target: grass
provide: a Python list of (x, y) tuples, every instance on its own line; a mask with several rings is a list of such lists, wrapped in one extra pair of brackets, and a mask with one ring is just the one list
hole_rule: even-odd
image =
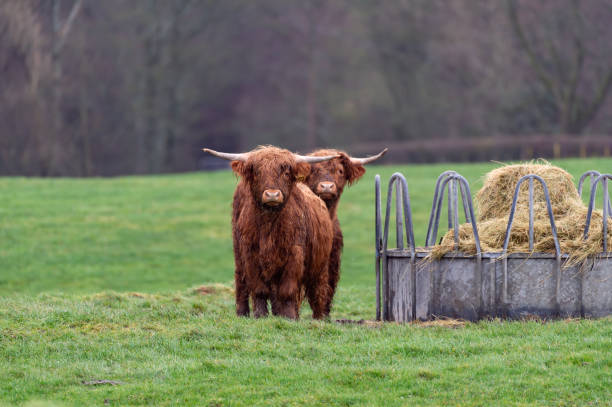
[[(230, 230), (230, 203), (236, 179), (228, 172), (107, 179), (46, 179), (0, 178), (0, 404), (15, 405), (358, 405), (612, 405), (612, 320), (572, 320), (547, 323), (490, 321), (473, 324), (346, 324), (312, 321), (306, 306), (301, 321), (239, 319), (234, 316), (231, 284), (233, 269)], [(373, 266), (373, 177), (380, 172), (384, 188), (392, 172), (403, 171), (410, 187), (417, 240), (423, 242), (436, 176), (449, 167), (466, 176), (474, 192), (479, 188), (482, 175), (497, 164), (479, 164), (370, 167), (363, 180), (345, 192), (339, 213), (345, 236), (342, 277), (332, 319), (372, 319), (374, 313)], [(610, 173), (610, 159), (556, 161), (576, 177), (589, 168)], [(120, 384), (83, 384), (97, 380), (113, 380)]]
[[(42, 295), (33, 301), (29, 296), (1, 302), (2, 338), (0, 396), (13, 403), (37, 397), (71, 405), (311, 405), (374, 405), (509, 404), (572, 405), (590, 402), (610, 403), (610, 373), (612, 369), (612, 327), (610, 320), (588, 321), (567, 321), (545, 324), (534, 322), (487, 322), (466, 325), (457, 329), (393, 324), (343, 325), (306, 319), (298, 323), (276, 318), (261, 320), (240, 319), (232, 315), (232, 297), (225, 287), (203, 297), (192, 290), (166, 295), (104, 293), (84, 296)], [(364, 314), (369, 309), (356, 300), (339, 303), (339, 312), (344, 313), (354, 304)], [(96, 380), (114, 380), (121, 384), (93, 386), (82, 384)], [(344, 295), (358, 293), (345, 290)]]

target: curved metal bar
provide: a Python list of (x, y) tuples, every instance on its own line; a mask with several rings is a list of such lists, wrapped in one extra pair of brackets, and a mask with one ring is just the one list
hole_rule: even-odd
[(529, 238), (528, 236), (529, 242), (529, 250), (532, 251), (534, 250), (534, 218), (533, 197), (534, 187), (533, 178), (529, 178)]
[[(538, 180), (543, 188), (550, 222), (555, 246), (556, 255), (560, 257), (560, 246), (558, 241), (556, 225), (555, 224), (548, 189), (545, 181), (540, 176), (533, 174), (525, 175), (518, 181), (516, 186), (506, 231), (506, 236), (504, 242), (502, 254), (506, 254), (509, 242), (511, 229), (513, 223), (520, 186), (525, 180), (532, 179)], [(530, 207), (533, 206), (533, 195), (529, 201)], [(530, 229), (533, 229), (533, 220), (530, 223)], [(530, 238), (533, 238), (533, 232), (530, 230)]]
[[(584, 180), (588, 177), (589, 177), (590, 181), (590, 185), (591, 191), (596, 183), (596, 179), (599, 178), (602, 174), (595, 170), (591, 170), (586, 172), (581, 176), (581, 177), (578, 184), (578, 193), (581, 198), (582, 198), (582, 192)], [(608, 208), (608, 214), (612, 214), (612, 204), (609, 203)]]
[(579, 196), (582, 196), (582, 193), (583, 183), (587, 176), (588, 177), (590, 178), (590, 185), (592, 189), (594, 182), (594, 178), (601, 176), (601, 175), (602, 174), (595, 170), (589, 170), (582, 174), (579, 180), (578, 185), (578, 192)]
[(607, 219), (609, 215), (608, 210), (609, 198), (607, 178), (603, 182), (602, 190), (604, 199), (603, 208), (602, 232), (603, 236), (603, 252), (608, 252), (607, 237)]
[[(478, 299), (479, 309), (477, 310), (479, 319), (483, 314), (484, 307), (483, 294), (483, 270), (481, 246), (476, 222), (471, 222), (468, 220), (471, 219), (475, 219), (469, 184), (465, 178), (459, 175), (458, 174), (459, 183), (464, 204), (464, 211), (466, 214), (466, 222), (472, 224), (473, 233), (477, 252), (476, 257), (478, 274), (475, 279), (477, 285), (476, 287), (476, 291)], [(491, 293), (491, 295), (494, 295), (494, 287)], [(456, 215), (456, 220), (458, 219), (458, 215)], [(467, 201), (467, 209), (465, 204)], [(468, 218), (468, 212), (469, 214), (469, 219)]]
[(607, 237), (607, 219), (610, 214), (610, 201), (608, 191), (608, 180), (612, 180), (612, 174), (601, 174), (595, 181), (591, 190), (587, 215), (583, 239), (587, 240), (591, 221), (592, 213), (594, 209), (595, 199), (598, 184), (601, 182), (603, 191), (603, 215), (602, 224), (603, 246), (602, 248), (603, 252), (608, 252)]
[[(441, 208), (444, 195), (444, 190), (441, 186), (440, 190), (440, 194), (436, 203), (435, 216), (433, 226), (433, 231), (428, 242), (426, 242), (426, 246), (432, 246), (436, 244), (436, 240), (438, 232)], [(445, 178), (443, 181), (447, 179)]]
[[(459, 243), (458, 202), (458, 193), (456, 185), (458, 184), (462, 195), (467, 204), (464, 208), (466, 215), (466, 219), (475, 219), (469, 184), (465, 178), (457, 173), (445, 177), (441, 187), (442, 195), (438, 200), (438, 206), (437, 211), (439, 213), (444, 194), (447, 184), (455, 186), (452, 188), (453, 196), (453, 224), (455, 244), (455, 249), (458, 249)], [(482, 251), (476, 222), (471, 222), (477, 253), (476, 252), (477, 274), (474, 281), (478, 307), (477, 312), (479, 319), (483, 314), (484, 307), (483, 296), (483, 278)], [(434, 235), (434, 239), (437, 237)]]
[(380, 254), (380, 252), (382, 245), (381, 237), (382, 235), (382, 227), (381, 200), (381, 196), (380, 175), (377, 174), (375, 177), (375, 239), (376, 253)]
[[(389, 289), (388, 266), (387, 254), (388, 250), (388, 240), (390, 219), (391, 203), (393, 190), (393, 186), (397, 183), (396, 192), (401, 192), (403, 215), (405, 221), (406, 239), (412, 259), (411, 264), (414, 263), (416, 249), (415, 244), (412, 219), (409, 195), (408, 187), (405, 177), (400, 173), (394, 173), (391, 177), (388, 185), (386, 206), (384, 228), (383, 228), (381, 253), (382, 257), (382, 318), (385, 320), (389, 319), (388, 300)], [(402, 212), (396, 210), (396, 216)], [(397, 203), (400, 203), (398, 198)], [(414, 266), (411, 270), (414, 271)]]
[[(466, 223), (472, 223), (472, 219), (468, 210), (468, 196), (466, 196), (464, 188), (460, 188), (462, 197), (462, 201), (464, 210), (464, 212), (466, 219)], [(471, 195), (469, 195), (469, 196), (471, 200)]]
[[(427, 246), (432, 246), (436, 244), (435, 240), (437, 236), (441, 211), (442, 197), (441, 191), (442, 191), (441, 185), (446, 179), (455, 175), (461, 175), (454, 171), (450, 170), (442, 173), (437, 179), (428, 226), (425, 244)], [(447, 212), (448, 210), (448, 229), (454, 228), (454, 217), (458, 219), (457, 190), (458, 179), (453, 179), (452, 183), (447, 185), (448, 193)], [(465, 219), (467, 223), (472, 223), (472, 218), (468, 210), (468, 200), (462, 188), (460, 188), (461, 192)]]
[(381, 238), (382, 232), (381, 228), (382, 228), (381, 202), (380, 175), (375, 175), (375, 265), (376, 287), (376, 320), (380, 322), (381, 316), (381, 263), (381, 253), (382, 243)]
[[(468, 181), (462, 176), (458, 174), (458, 178), (460, 183), (460, 187), (462, 192), (462, 195), (466, 197), (467, 204), (467, 208), (464, 208), (470, 219), (475, 219), (473, 205), (472, 197)], [(469, 222), (472, 226), (476, 247), (478, 258), (482, 254), (480, 241), (476, 222)]]
[(449, 184), (451, 188), (451, 194), (449, 197), (451, 203), (452, 204), (448, 206), (449, 212), (453, 212), (450, 215), (449, 223), (452, 227), (454, 232), (455, 243), (456, 245), (455, 249), (458, 249), (459, 235), (458, 207), (458, 193), (457, 182), (454, 178)]
[[(441, 207), (444, 196), (444, 192), (449, 182), (454, 182), (458, 183), (461, 190), (462, 196), (465, 196), (468, 204), (464, 210), (467, 214), (466, 218), (475, 219), (469, 184), (465, 178), (457, 173), (449, 175), (444, 179), (440, 188), (441, 193), (437, 201), (437, 206), (434, 212), (436, 212), (435, 221), (433, 225), (433, 234), (429, 236), (431, 238), (430, 242), (435, 241), (437, 236), (437, 232)], [(477, 249), (477, 256), (481, 256), (481, 247), (477, 227), (475, 222), (471, 222)], [(455, 235), (455, 244), (458, 245), (459, 241), (458, 230), (459, 228), (457, 211), (455, 211), (454, 216), (453, 227)]]
[[(400, 209), (403, 209), (403, 215), (405, 223), (406, 237), (406, 241), (412, 254), (415, 252), (415, 244), (411, 210), (408, 186), (405, 177), (400, 173), (394, 173), (390, 179), (389, 183), (387, 199), (387, 204), (385, 216), (385, 223), (383, 237), (383, 251), (386, 251), (388, 246), (388, 239), (390, 210), (393, 185), (397, 183), (396, 192), (399, 190), (402, 199), (400, 200), (402, 204)], [(401, 211), (396, 211), (396, 214), (401, 214)]]
[(449, 231), (453, 226), (453, 217), (454, 211), (453, 198), (455, 194), (453, 192), (453, 186), (455, 186), (455, 182), (450, 182), (447, 187), (448, 193), (447, 211), (448, 227)]
[(396, 203), (395, 201), (396, 207), (395, 206), (396, 214), (396, 243), (398, 249), (404, 249), (403, 236), (403, 231), (402, 220), (403, 216), (402, 209), (402, 187), (401, 182), (395, 182), (395, 186), (396, 192), (395, 191)]
[(540, 176), (533, 174), (529, 174), (521, 178), (517, 183), (514, 194), (507, 227), (502, 253), (503, 262), (502, 293), (502, 302), (505, 307), (508, 303), (508, 279), (507, 252), (509, 241), (521, 184), (526, 180), (530, 181), (529, 196), (529, 213), (530, 217), (529, 226), (529, 244), (530, 250), (533, 250), (533, 179), (537, 180), (543, 189), (555, 247), (556, 260), (555, 275), (556, 279), (555, 292), (555, 304), (558, 312), (560, 309), (559, 296), (560, 288), (561, 256), (560, 245), (558, 240), (557, 231), (552, 210), (549, 193), (546, 183)]
[(456, 174), (456, 172), (451, 170), (452, 171), (446, 171), (440, 174), (436, 182), (433, 200), (432, 204), (432, 208), (430, 214), (427, 232), (426, 239), (426, 245), (428, 246), (434, 244), (430, 242), (431, 229), (434, 222), (434, 216), (436, 215), (435, 210), (437, 206), (438, 197), (440, 192), (439, 188), (442, 181), (446, 177), (451, 174)]

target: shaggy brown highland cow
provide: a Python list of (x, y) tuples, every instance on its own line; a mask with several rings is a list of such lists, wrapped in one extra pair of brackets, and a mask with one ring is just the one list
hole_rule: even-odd
[(334, 235), (328, 270), (331, 293), (325, 306), (325, 312), (329, 314), (335, 292), (340, 276), (340, 261), (343, 244), (343, 237), (339, 221), (337, 217), (337, 208), (339, 200), (344, 188), (347, 184), (351, 185), (364, 175), (365, 171), (364, 165), (381, 157), (386, 153), (387, 149), (374, 156), (366, 158), (352, 158), (346, 152), (330, 149), (321, 149), (308, 155), (314, 157), (337, 155), (338, 157), (328, 161), (318, 163), (311, 166), (311, 171), (305, 181), (309, 188), (319, 196), (326, 204), (333, 224)]
[(273, 314), (295, 319), (299, 318), (299, 310), (304, 291), (313, 311), (313, 318), (320, 319), (327, 315), (326, 308), (331, 292), (329, 285), (328, 262), (331, 251), (333, 235), (332, 223), (324, 203), (297, 179), (303, 179), (310, 171), (310, 164), (331, 159), (338, 155), (310, 157), (296, 155), (286, 150), (273, 147), (262, 147), (247, 153), (239, 154), (220, 153), (207, 149), (203, 150), (217, 156), (230, 160), (233, 171), (241, 178), (235, 191), (233, 203), (232, 225), (235, 261), (236, 311), (239, 316), (249, 316), (249, 296), (253, 303), (255, 318), (268, 315), (268, 300), (270, 300)]

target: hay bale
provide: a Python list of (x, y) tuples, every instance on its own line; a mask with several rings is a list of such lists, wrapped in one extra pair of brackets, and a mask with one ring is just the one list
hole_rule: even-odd
[[(502, 250), (514, 192), (520, 178), (529, 174), (536, 174), (543, 178), (547, 184), (559, 241), (562, 253), (569, 254), (570, 258), (566, 264), (568, 266), (582, 263), (586, 258), (602, 251), (602, 211), (593, 211), (588, 240), (584, 241), (583, 236), (588, 208), (583, 203), (579, 196), (571, 175), (562, 169), (545, 162), (503, 166), (487, 173), (483, 186), (476, 195), (477, 223), (482, 252), (498, 252)], [(555, 248), (543, 192), (538, 181), (534, 181), (534, 252), (554, 252)], [(524, 182), (521, 186), (508, 248), (509, 253), (529, 253), (528, 234), (529, 222), (528, 199), (528, 182)], [(477, 253), (471, 225), (462, 223), (459, 228), (459, 251), (470, 254)], [(454, 234), (451, 229), (443, 238), (441, 243), (432, 248), (430, 257), (439, 258), (455, 249)], [(608, 218), (608, 239), (612, 243), (612, 223)]]
[[(548, 186), (551, 203), (555, 216), (563, 216), (568, 210), (583, 205), (581, 201), (571, 175), (562, 169), (544, 161), (540, 164), (532, 163), (503, 166), (492, 171), (487, 174), (482, 188), (478, 192), (476, 196), (476, 202), (479, 213), (479, 221), (508, 217), (511, 208), (514, 191), (517, 183), (525, 175), (534, 174), (542, 177)], [(525, 211), (517, 211), (517, 215), (522, 214), (528, 215), (527, 207), (528, 203), (528, 184), (526, 181), (521, 187), (517, 204), (517, 210), (525, 207)], [(534, 204), (541, 205), (543, 210), (536, 213), (547, 217), (543, 189), (539, 187), (539, 183), (535, 180), (534, 197)]]

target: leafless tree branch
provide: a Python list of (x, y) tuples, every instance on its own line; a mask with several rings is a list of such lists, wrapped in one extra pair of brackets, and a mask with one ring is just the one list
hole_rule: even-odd
[(58, 39), (55, 46), (55, 51), (60, 53), (65, 44), (66, 39), (73, 25), (73, 24), (81, 9), (82, 8), (83, 0), (76, 0), (71, 9), (69, 15), (66, 20), (61, 26), (60, 30), (58, 34)]

